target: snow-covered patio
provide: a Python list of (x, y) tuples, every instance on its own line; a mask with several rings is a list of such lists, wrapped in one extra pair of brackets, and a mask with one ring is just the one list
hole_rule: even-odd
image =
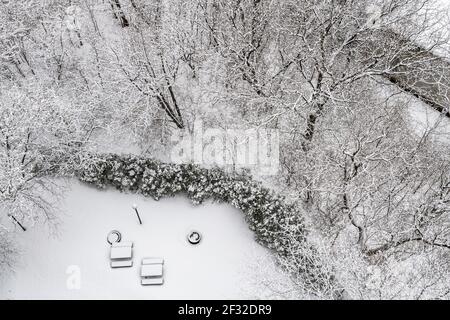
[[(280, 270), (273, 266), (271, 253), (254, 241), (252, 233), (245, 222), (242, 213), (228, 205), (208, 203), (195, 207), (186, 199), (181, 196), (157, 201), (134, 194), (127, 194), (111, 190), (101, 191), (75, 181), (70, 181), (71, 190), (67, 193), (62, 209), (56, 234), (50, 235), (47, 227), (39, 226), (18, 234), (17, 239), (22, 252), (14, 274), (0, 278), (0, 299), (161, 299), (199, 299), (256, 298), (267, 297), (266, 281), (280, 284)], [(132, 268), (111, 269), (109, 265), (109, 245), (106, 240), (108, 232), (115, 229), (122, 233), (122, 241), (134, 241), (134, 264)], [(143, 257), (164, 257), (164, 285), (143, 287), (140, 283), (140, 262)], [(194, 246), (187, 243), (186, 236), (191, 229), (201, 231), (203, 238), (199, 245)], [(134, 202), (137, 206), (144, 224), (140, 226), (132, 206)], [(72, 283), (80, 272), (80, 289), (75, 288)]]

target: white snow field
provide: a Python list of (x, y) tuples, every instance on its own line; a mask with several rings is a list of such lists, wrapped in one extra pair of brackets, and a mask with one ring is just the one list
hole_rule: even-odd
[[(267, 283), (288, 283), (289, 281), (273, 263), (272, 254), (254, 241), (253, 233), (248, 229), (241, 212), (226, 204), (207, 203), (200, 206), (194, 206), (182, 196), (157, 201), (134, 194), (126, 194), (113, 190), (99, 190), (72, 180), (61, 211), (57, 234), (50, 235), (48, 227), (38, 225), (24, 232), (18, 232), (17, 239), (21, 250), (14, 274), (0, 277), (0, 299), (222, 299), (273, 298)], [(106, 240), (107, 234), (115, 228), (122, 233), (122, 241), (134, 241), (134, 264), (132, 268), (111, 269), (109, 265), (109, 245)], [(139, 274), (141, 261), (143, 257), (160, 257), (164, 259), (164, 286), (141, 286)], [(199, 230), (203, 237), (201, 243), (195, 246), (189, 244), (185, 238), (191, 229)], [(144, 224), (140, 226), (132, 207), (136, 203)]]

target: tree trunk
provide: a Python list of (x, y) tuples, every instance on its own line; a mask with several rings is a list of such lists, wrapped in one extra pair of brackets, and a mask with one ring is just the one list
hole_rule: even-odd
[(113, 11), (114, 17), (120, 21), (122, 27), (124, 28), (129, 26), (129, 22), (125, 15), (123, 11), (119, 0), (110, 0), (113, 2), (110, 2), (111, 6)]

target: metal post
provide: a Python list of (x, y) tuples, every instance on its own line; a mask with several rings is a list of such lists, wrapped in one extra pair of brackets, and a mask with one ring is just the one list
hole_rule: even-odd
[(135, 204), (133, 204), (133, 208), (135, 211), (139, 221), (139, 224), (142, 225), (142, 221), (140, 217), (139, 213), (137, 209), (137, 205)]
[(20, 227), (25, 233), (26, 229), (13, 215), (12, 215), (9, 216), (20, 226)]

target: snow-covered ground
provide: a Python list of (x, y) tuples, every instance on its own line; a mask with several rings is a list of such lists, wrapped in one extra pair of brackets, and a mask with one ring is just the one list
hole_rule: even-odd
[(450, 145), (450, 119), (419, 100), (412, 98), (409, 110), (411, 123), (412, 128), (420, 135), (422, 135), (426, 132), (431, 132), (433, 138), (440, 143)]
[[(270, 290), (271, 285), (288, 285), (289, 281), (273, 263), (273, 258), (270, 252), (256, 243), (240, 212), (226, 204), (207, 203), (201, 206), (192, 206), (186, 198), (179, 197), (157, 201), (137, 195), (121, 193), (113, 190), (100, 191), (75, 181), (70, 181), (70, 189), (65, 198), (57, 231), (50, 235), (48, 227), (38, 226), (17, 234), (17, 240), (21, 249), (20, 259), (13, 275), (0, 276), (0, 299), (191, 299), (213, 299), (274, 298)], [(109, 246), (106, 241), (107, 232), (116, 229), (121, 231), (123, 241), (134, 241), (134, 264), (132, 268), (111, 269), (109, 265)], [(164, 257), (164, 286), (140, 286), (140, 262), (143, 257)], [(185, 237), (191, 229), (199, 230), (203, 236), (202, 242), (196, 246), (189, 245)], [(140, 226), (132, 207), (133, 202), (137, 204), (144, 224)], [(79, 271), (80, 288), (72, 288)]]
[(391, 85), (389, 86), (383, 86), (378, 88), (380, 97), (383, 99), (390, 99), (390, 106), (393, 107), (398, 103), (407, 106), (407, 111), (406, 118), (412, 131), (420, 137), (428, 133), (432, 139), (439, 144), (444, 144), (450, 147), (450, 118), (449, 118), (417, 98), (407, 93), (403, 92), (395, 85)]

